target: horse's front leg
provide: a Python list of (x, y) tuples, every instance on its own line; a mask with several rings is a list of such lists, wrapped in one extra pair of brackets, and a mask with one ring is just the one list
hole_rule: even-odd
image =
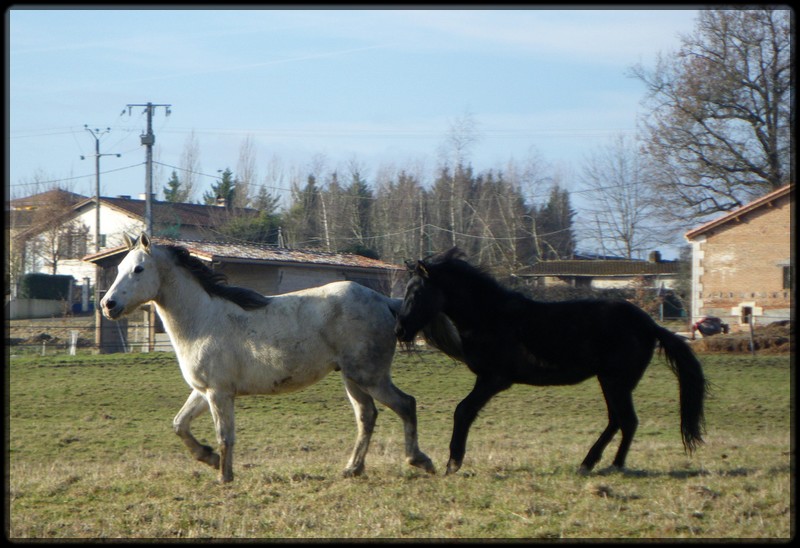
[(208, 403), (203, 394), (194, 389), (185, 403), (173, 420), (173, 430), (179, 436), (190, 451), (194, 458), (215, 468), (219, 467), (220, 458), (218, 454), (214, 453), (210, 446), (200, 444), (191, 432), (190, 427), (192, 421), (203, 413), (208, 410)]
[(206, 394), (214, 423), (219, 449), (219, 481), (224, 484), (233, 480), (233, 448), (235, 441), (234, 412), (234, 395), (209, 389)]
[(450, 447), (450, 457), (447, 464), (446, 475), (454, 473), (461, 467), (466, 449), (466, 442), (470, 427), (479, 412), (492, 397), (501, 391), (510, 387), (512, 383), (499, 377), (478, 376), (474, 388), (457, 406), (454, 415), (454, 424)]

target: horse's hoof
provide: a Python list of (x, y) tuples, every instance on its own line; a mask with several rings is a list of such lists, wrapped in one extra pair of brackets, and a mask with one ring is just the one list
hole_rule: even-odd
[(577, 471), (577, 474), (581, 476), (588, 476), (591, 472), (591, 468), (587, 467), (588, 466), (581, 465)]
[(362, 475), (364, 470), (364, 465), (362, 465), (351, 467), (346, 468), (343, 472), (343, 477), (348, 478), (357, 477)]
[(199, 461), (203, 462), (215, 469), (219, 469), (220, 465), (220, 458), (219, 454), (215, 453), (211, 447), (207, 446), (203, 446), (203, 454), (197, 457)]
[(450, 459), (447, 464), (447, 468), (445, 474), (445, 475), (449, 475), (453, 474), (459, 470), (461, 466), (462, 463), (454, 460), (455, 459)]
[(415, 458), (411, 458), (407, 459), (408, 464), (412, 466), (424, 469), (426, 473), (432, 474), (436, 473), (435, 467), (431, 459), (424, 455), (421, 457)]

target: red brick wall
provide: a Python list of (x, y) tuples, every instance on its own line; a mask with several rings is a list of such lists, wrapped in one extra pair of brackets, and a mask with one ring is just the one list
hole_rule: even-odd
[(694, 296), (701, 299), (699, 311), (701, 315), (715, 315), (721, 317), (734, 328), (740, 327), (740, 318), (730, 310), (745, 303), (754, 303), (757, 317), (760, 311), (764, 316), (756, 318), (756, 326), (780, 319), (788, 319), (792, 292), (784, 287), (783, 267), (788, 266), (791, 254), (790, 196), (783, 196), (768, 204), (745, 214), (737, 220), (732, 220), (705, 233), (706, 240), (698, 245), (702, 254), (698, 264), (703, 269), (697, 280), (700, 282), (699, 293)]

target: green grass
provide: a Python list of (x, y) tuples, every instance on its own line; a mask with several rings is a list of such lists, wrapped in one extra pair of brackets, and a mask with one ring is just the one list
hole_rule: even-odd
[[(492, 399), (471, 429), (464, 466), (455, 476), (443, 476), (455, 405), (468, 393), (475, 379), (463, 366), (434, 353), (400, 354), (394, 359), (395, 384), (418, 399), (420, 446), (440, 468), (434, 477), (404, 464), (402, 422), (382, 405), (367, 460), (366, 477), (347, 479), (340, 477), (355, 440), (355, 422), (338, 373), (296, 394), (238, 398), (236, 412), (235, 482), (218, 485), (215, 471), (193, 460), (171, 428), (171, 421), (189, 394), (173, 355), (157, 353), (104, 356), (13, 356), (8, 367), (8, 536), (12, 538), (580, 538), (788, 538), (794, 533), (792, 516), (791, 365), (789, 356), (700, 356), (714, 391), (707, 403), (707, 441), (692, 458), (684, 454), (679, 435), (677, 380), (659, 358), (650, 366), (634, 395), (641, 424), (628, 457), (627, 472), (607, 471), (619, 438), (614, 438), (596, 472), (580, 477), (575, 469), (604, 426), (606, 410), (596, 380), (571, 387), (538, 388), (518, 385)], [(209, 443), (215, 437), (207, 414), (194, 422), (196, 437)]]

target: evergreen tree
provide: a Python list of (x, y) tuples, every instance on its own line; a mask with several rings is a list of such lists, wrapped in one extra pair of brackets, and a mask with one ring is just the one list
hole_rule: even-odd
[(305, 248), (322, 246), (324, 240), (324, 232), (322, 226), (322, 210), (320, 190), (316, 183), (316, 179), (313, 175), (309, 175), (305, 187), (301, 189), (294, 185), (292, 191), (292, 204), (286, 215), (287, 240), (297, 247)]
[(267, 190), (265, 186), (261, 186), (252, 204), (253, 208), (269, 215), (272, 215), (276, 213), (280, 200), (280, 196), (274, 196)]
[(533, 207), (536, 233), (534, 237), (537, 249), (537, 254), (540, 260), (569, 259), (573, 257), (575, 249), (575, 240), (572, 226), (575, 213), (570, 204), (569, 193), (555, 184), (551, 190), (548, 202), (539, 208)]
[(183, 203), (186, 199), (186, 192), (182, 187), (182, 183), (178, 177), (177, 173), (173, 169), (171, 176), (163, 190), (164, 200), (171, 203)]
[(233, 174), (229, 168), (225, 168), (221, 178), (216, 184), (213, 184), (210, 192), (206, 192), (203, 197), (205, 205), (217, 205), (220, 200), (224, 201), (225, 206), (229, 208), (233, 205), (233, 201), (235, 197), (236, 189), (238, 182), (233, 176)]
[(263, 243), (273, 245), (278, 245), (278, 233), (280, 225), (280, 216), (263, 211), (257, 216), (243, 216), (233, 217), (220, 228), (220, 232), (224, 235), (232, 239), (255, 243)]

